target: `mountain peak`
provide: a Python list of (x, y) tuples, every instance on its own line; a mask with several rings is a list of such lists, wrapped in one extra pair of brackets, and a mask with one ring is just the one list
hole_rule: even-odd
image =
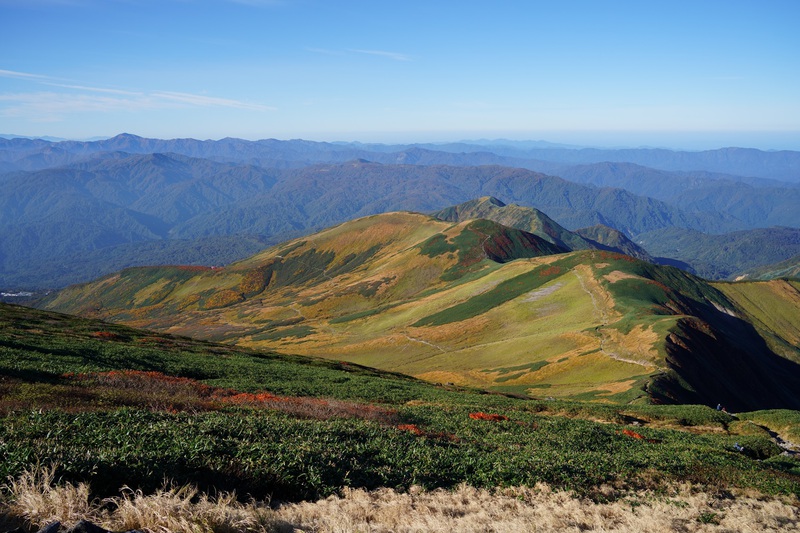
[(132, 140), (139, 141), (144, 139), (144, 138), (133, 134), (127, 133), (121, 133), (107, 140), (112, 141), (134, 141)]
[(506, 204), (497, 198), (492, 196), (486, 196), (478, 199), (480, 203), (484, 203), (492, 205), (498, 207), (506, 207)]
[(453, 222), (459, 222), (471, 219), (485, 218), (507, 226), (529, 232), (559, 247), (571, 250), (585, 249), (593, 247), (580, 236), (564, 228), (544, 213), (535, 208), (520, 206), (512, 204), (508, 205), (495, 197), (486, 196), (444, 209), (434, 214), (436, 218)]

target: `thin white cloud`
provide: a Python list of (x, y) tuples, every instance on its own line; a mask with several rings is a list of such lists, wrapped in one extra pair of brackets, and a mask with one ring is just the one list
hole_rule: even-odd
[(0, 104), (7, 103), (0, 107), (0, 115), (8, 117), (23, 117), (40, 122), (51, 122), (63, 120), (66, 115), (78, 113), (124, 111), (140, 111), (157, 107), (157, 103), (147, 97), (127, 98), (81, 94), (74, 94), (49, 92), (0, 94)]
[(43, 84), (51, 86), (84, 91), (114, 94), (134, 96), (140, 96), (144, 93), (125, 90), (105, 88), (94, 87), (79, 85), (64, 84), (58, 83), (43, 82)]
[(336, 50), (313, 47), (305, 47), (306, 51), (314, 53), (332, 56), (341, 56), (354, 53), (377, 56), (391, 59), (397, 61), (407, 62), (412, 60), (411, 56), (401, 53), (388, 51), (376, 50), (356, 49)]
[(0, 94), (0, 112), (0, 116), (15, 117), (28, 117), (33, 120), (44, 121), (60, 120), (66, 115), (75, 113), (121, 111), (138, 111), (161, 108), (171, 108), (191, 106), (198, 107), (220, 107), (256, 111), (274, 111), (276, 108), (257, 103), (197, 94), (168, 91), (160, 91), (144, 92), (60, 82), (67, 80), (44, 75), (0, 69), (0, 77), (22, 79), (42, 85), (67, 89), (80, 92), (56, 92), (52, 91), (24, 92)]
[(82, 94), (46, 92), (0, 94), (0, 116), (13, 117), (24, 117), (36, 121), (61, 121), (68, 115), (84, 113), (107, 112), (138, 112), (150, 110), (184, 107), (222, 107), (255, 111), (270, 111), (276, 109), (267, 106), (225, 99), (181, 93), (171, 93), (157, 92), (148, 94), (109, 96), (93, 94)]
[(377, 50), (352, 49), (349, 51), (363, 54), (372, 55), (384, 57), (392, 59), (398, 61), (411, 61), (411, 57), (409, 55), (401, 53), (387, 51)]
[(261, 111), (272, 111), (276, 108), (259, 104), (251, 103), (228, 99), (185, 93), (162, 91), (152, 93), (152, 96), (159, 99), (177, 102), (192, 105), (205, 107), (210, 106), (228, 107), (242, 109)]
[(47, 76), (29, 73), (14, 71), (0, 69), (0, 77), (13, 78), (19, 79), (40, 80), (49, 80), (53, 78)]

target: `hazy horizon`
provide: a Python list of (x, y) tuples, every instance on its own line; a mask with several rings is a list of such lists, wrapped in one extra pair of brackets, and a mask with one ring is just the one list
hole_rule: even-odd
[(183, 138), (214, 141), (229, 137), (250, 141), (273, 139), (285, 141), (294, 140), (335, 143), (353, 143), (395, 145), (469, 143), (473, 144), (534, 143), (550, 144), (570, 148), (623, 149), (643, 148), (648, 149), (666, 149), (676, 151), (702, 151), (729, 148), (750, 148), (765, 151), (800, 151), (800, 133), (792, 132), (574, 132), (534, 132), (527, 135), (514, 132), (466, 132), (461, 136), (450, 133), (423, 132), (416, 136), (403, 132), (382, 132), (366, 134), (359, 138), (344, 134), (340, 137), (313, 135), (293, 138), (220, 136), (207, 138), (187, 136), (175, 137), (152, 137), (134, 132), (120, 132), (116, 134), (68, 138), (46, 134), (34, 135), (22, 135), (14, 133), (0, 132), (0, 138), (19, 138), (42, 139), (53, 142), (68, 141), (89, 142), (109, 139), (121, 134), (129, 134), (141, 137), (170, 140)]

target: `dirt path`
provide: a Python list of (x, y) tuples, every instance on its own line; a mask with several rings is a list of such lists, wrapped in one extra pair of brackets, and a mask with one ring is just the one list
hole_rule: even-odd
[(435, 348), (439, 350), (443, 353), (447, 353), (447, 351), (441, 347), (437, 345), (424, 340), (412, 337), (407, 334), (404, 334), (405, 338), (409, 340), (410, 341), (419, 343)]
[(613, 299), (609, 293), (603, 289), (594, 277), (590, 267), (586, 265), (578, 265), (572, 271), (578, 279), (582, 289), (590, 296), (594, 309), (595, 314), (598, 318), (601, 324), (594, 329), (598, 337), (600, 351), (609, 357), (620, 362), (639, 365), (648, 368), (654, 368), (653, 364), (649, 362), (628, 358), (608, 348), (609, 339), (603, 334), (602, 329), (608, 326), (612, 320), (618, 318), (618, 314), (613, 308)]

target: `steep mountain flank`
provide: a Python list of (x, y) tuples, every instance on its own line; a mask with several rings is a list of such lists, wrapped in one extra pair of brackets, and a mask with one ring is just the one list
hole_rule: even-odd
[(533, 233), (553, 243), (573, 251), (587, 249), (599, 249), (626, 254), (647, 261), (653, 260), (646, 251), (631, 241), (622, 233), (607, 226), (599, 225), (577, 230), (573, 232), (564, 228), (544, 213), (535, 208), (504, 204), (500, 199), (489, 196), (473, 200), (435, 212), (433, 216), (441, 220), (454, 221), (461, 221), (478, 218), (493, 220), (501, 224)]
[(497, 198), (487, 196), (470, 201), (435, 212), (433, 216), (441, 220), (456, 222), (479, 218), (493, 220), (504, 225), (524, 230), (537, 235), (557, 245), (570, 250), (594, 248), (587, 240), (564, 228), (545, 214), (537, 209), (512, 205), (507, 205)]
[[(133, 268), (85, 285), (70, 287), (41, 303), (47, 308), (102, 318), (151, 329), (291, 353), (325, 357), (408, 374), (431, 381), (469, 385), (520, 394), (619, 402), (720, 402), (734, 408), (797, 407), (795, 390), (800, 370), (797, 343), (788, 336), (781, 352), (764, 340), (769, 330), (754, 328), (747, 313), (726, 293), (681, 270), (649, 264), (624, 255), (597, 249), (569, 253), (536, 235), (483, 219), (453, 223), (403, 211), (363, 218), (272, 248), (224, 268), (173, 267)], [(800, 310), (800, 304), (786, 303), (788, 309)]]
[(574, 232), (591, 243), (594, 248), (618, 252), (649, 262), (655, 262), (655, 259), (643, 248), (632, 241), (623, 233), (611, 227), (600, 224), (590, 227), (578, 229)]

